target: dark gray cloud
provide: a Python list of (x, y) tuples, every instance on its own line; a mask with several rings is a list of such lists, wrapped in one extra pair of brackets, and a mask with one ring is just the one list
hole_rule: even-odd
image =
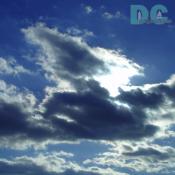
[[(115, 104), (114, 99), (110, 97), (108, 91), (100, 86), (98, 82), (93, 80), (86, 81), (80, 80), (80, 84), (76, 84), (78, 92), (58, 92), (53, 94), (44, 104), (46, 111), (39, 114), (44, 117), (42, 121), (46, 122), (53, 130), (43, 126), (43, 123), (33, 124), (30, 120), (30, 115), (21, 110), (20, 106), (3, 102), (0, 103), (0, 125), (1, 127), (0, 136), (7, 136), (18, 135), (24, 138), (28, 138), (36, 141), (41, 140), (53, 139), (60, 140), (68, 140), (85, 139), (100, 140), (98, 139), (111, 140), (124, 139), (137, 140), (146, 137), (153, 136), (158, 129), (156, 126), (150, 124), (146, 124), (149, 117), (144, 113), (144, 108), (152, 108), (156, 109), (164, 103), (166, 97), (173, 99), (174, 87), (166, 84), (161, 84), (146, 91), (139, 89), (128, 91), (129, 92), (120, 91), (120, 95), (115, 98), (127, 104), (131, 107), (129, 108)], [(72, 122), (60, 117), (61, 115), (68, 117)]]
[(0, 101), (0, 136), (20, 136), (21, 139), (25, 139), (27, 138), (35, 140), (42, 140), (50, 137), (51, 136), (51, 132), (48, 128), (44, 127), (41, 125), (37, 125), (33, 122), (30, 121), (31, 117), (26, 111), (21, 108), (19, 104), (11, 104), (7, 103), (4, 101)]
[(66, 82), (72, 85), (76, 85), (73, 83), (80, 81), (84, 79), (94, 78), (97, 79), (101, 76), (108, 75), (113, 72), (115, 66), (118, 71), (122, 71), (128, 69), (128, 72), (130, 72), (123, 82), (127, 84), (131, 76), (142, 75), (143, 68), (131, 60), (127, 59), (128, 58), (115, 50), (111, 50), (99, 47), (93, 47), (89, 45), (80, 37), (72, 36), (66, 33), (62, 33), (56, 29), (50, 28), (43, 24), (37, 24), (22, 30), (28, 42), (35, 46), (39, 47), (38, 51), (40, 56), (36, 59), (37, 63), (41, 65), (43, 70), (45, 74), (48, 79), (53, 81), (60, 86)]
[[(41, 105), (45, 108), (45, 112), (40, 112), (39, 115), (44, 119), (36, 121), (39, 123), (31, 122), (31, 114), (27, 113), (18, 106), (2, 102), (0, 104), (0, 125), (1, 127), (0, 136), (12, 136), (16, 135), (34, 140), (45, 140), (49, 139), (62, 140), (88, 139), (97, 140), (101, 139), (108, 140), (126, 139), (135, 140), (141, 139), (145, 137), (150, 137), (154, 135), (158, 129), (158, 127), (152, 124), (148, 124), (147, 119), (149, 119), (144, 110), (146, 108), (152, 108), (157, 109), (165, 100), (165, 96), (174, 99), (174, 87), (167, 84), (160, 84), (146, 91), (139, 89), (133, 90), (126, 92), (121, 90), (120, 95), (115, 98), (110, 97), (109, 93), (106, 89), (101, 87), (99, 82), (93, 80), (89, 80), (93, 74), (96, 74), (101, 68), (105, 73), (106, 69), (104, 59), (96, 58), (95, 54), (92, 54), (93, 48), (78, 39), (43, 26), (37, 26), (24, 29), (25, 34), (33, 44), (39, 45), (42, 49), (45, 55), (44, 60), (39, 59), (40, 64), (42, 65), (45, 71), (62, 78), (64, 80), (69, 80), (69, 83), (75, 87), (76, 92), (57, 92), (48, 97), (44, 101)], [(130, 108), (114, 103), (118, 100), (127, 104)], [(89, 77), (88, 80), (83, 79), (85, 75)], [(66, 120), (64, 117), (68, 117), (71, 121)], [(47, 127), (43, 127), (45, 123), (47, 123)], [(127, 64), (129, 63), (125, 60)]]
[(127, 91), (120, 90), (120, 95), (116, 97), (118, 98), (116, 99), (120, 100), (120, 101), (130, 105), (131, 106), (135, 106), (143, 108), (152, 108), (156, 109), (166, 102), (166, 100), (167, 98), (173, 102), (174, 105), (175, 99), (175, 86), (173, 78), (170, 78), (169, 83), (160, 84), (150, 88), (147, 90), (143, 90), (139, 88), (133, 90)]
[(157, 90), (150, 91), (144, 92), (143, 90), (139, 89), (134, 89), (136, 90), (126, 91), (120, 90), (120, 95), (116, 98), (119, 100), (132, 106), (135, 106), (145, 108), (156, 108), (164, 102), (164, 97), (162, 92), (157, 92)]
[[(93, 81), (89, 90), (82, 92), (81, 91), (77, 93), (72, 92), (56, 93), (49, 99), (45, 105), (46, 111), (44, 114), (45, 118), (51, 120), (53, 125), (58, 128), (58, 132), (64, 133), (62, 138), (77, 139), (81, 138), (94, 139), (103, 139), (107, 140), (124, 139), (139, 139), (145, 137), (152, 136), (157, 130), (157, 126), (145, 124), (147, 117), (142, 110), (134, 108), (129, 109), (125, 107), (114, 104), (114, 103), (103, 88), (101, 88)], [(69, 117), (74, 122), (69, 122), (56, 116), (63, 115)]]
[(162, 94), (167, 95), (165, 96), (169, 98), (173, 101), (175, 101), (175, 86), (172, 82), (172, 85), (170, 85), (162, 84), (157, 87), (153, 88), (154, 91), (158, 91), (156, 92), (160, 94), (158, 95)]
[(170, 154), (166, 152), (162, 152), (158, 150), (151, 148), (146, 148), (148, 149), (144, 148), (142, 148), (138, 149), (139, 150), (133, 152), (123, 153), (125, 155), (134, 157), (137, 156), (142, 156), (150, 158), (155, 158), (159, 160), (169, 159), (171, 156)]
[[(143, 111), (133, 107), (131, 109), (115, 104), (115, 101), (109, 96), (109, 92), (104, 88), (101, 87), (99, 82), (93, 80), (93, 75), (103, 74), (109, 71), (109, 67), (113, 64), (117, 67), (117, 66), (135, 70), (137, 75), (141, 71), (141, 67), (125, 57), (114, 51), (101, 48), (94, 48), (90, 46), (80, 38), (70, 36), (70, 35), (62, 33), (54, 29), (50, 29), (42, 24), (37, 25), (23, 30), (24, 33), (29, 42), (40, 47), (39, 52), (42, 56), (36, 60), (42, 67), (48, 77), (55, 81), (58, 85), (66, 83), (70, 84), (69, 88), (74, 87), (77, 92), (73, 93), (65, 92), (52, 94), (49, 98), (44, 100), (43, 106), (47, 111), (39, 113), (43, 119), (43, 121), (48, 123), (52, 131), (47, 128), (44, 128), (42, 124), (32, 125), (29, 121), (30, 116), (20, 117), (21, 115), (26, 115), (19, 110), (14, 112), (15, 116), (11, 120), (11, 109), (8, 109), (9, 113), (4, 115), (9, 117), (8, 121), (19, 120), (15, 129), (7, 121), (4, 126), (5, 135), (7, 135), (7, 131), (14, 130), (14, 134), (20, 134), (35, 140), (54, 139), (64, 140), (85, 139), (91, 139), (95, 140), (102, 139), (108, 140), (123, 139), (132, 139), (136, 140), (145, 137), (153, 136), (157, 129), (156, 125), (146, 124), (147, 117)], [(67, 117), (74, 122), (67, 121), (65, 118), (61, 118), (62, 115)], [(110, 56), (111, 58), (107, 59), (105, 58)], [(20, 119), (13, 119), (18, 117)]]
[[(90, 76), (94, 74), (98, 73), (99, 69), (102, 69), (103, 71), (107, 71), (107, 69), (104, 64), (104, 61), (103, 61), (99, 59), (93, 54), (92, 53), (89, 47), (86, 43), (79, 39), (68, 35), (69, 34), (63, 34), (57, 31), (58, 32), (53, 32), (53, 30), (43, 26), (36, 26), (36, 28), (33, 28), (23, 29), (23, 31), (32, 43), (37, 45), (44, 49), (44, 54), (50, 59), (46, 60), (47, 59), (40, 61), (43, 63), (41, 63), (44, 69), (48, 72), (52, 69), (51, 74), (54, 74), (59, 77), (70, 80), (73, 78), (73, 79), (77, 76)], [(47, 62), (49, 64), (44, 64)]]
[[(3, 102), (0, 103), (0, 128), (1, 126), (0, 136), (17, 136), (21, 139), (26, 139), (26, 138), (37, 141), (42, 141), (50, 139), (57, 140), (67, 140), (88, 139), (97, 140), (101, 139), (106, 140), (127, 139), (132, 140), (137, 140), (145, 137), (149, 137), (154, 135), (158, 128), (155, 126), (150, 124), (146, 124), (147, 117), (143, 111), (134, 107), (130, 109), (123, 106), (120, 106), (114, 103), (113, 99), (110, 97), (108, 92), (104, 88), (100, 87), (99, 83), (93, 80), (91, 80), (86, 82), (82, 80), (81, 86), (85, 88), (77, 92), (64, 92), (52, 94), (52, 98), (51, 96), (44, 105), (46, 111), (40, 114), (44, 118), (41, 120), (34, 120), (29, 113), (25, 112), (25, 109), (21, 109), (20, 105), (10, 104)], [(67, 117), (72, 120), (71, 122), (66, 120), (65, 118), (61, 118), (62, 115)], [(47, 122), (47, 128), (45, 125)]]

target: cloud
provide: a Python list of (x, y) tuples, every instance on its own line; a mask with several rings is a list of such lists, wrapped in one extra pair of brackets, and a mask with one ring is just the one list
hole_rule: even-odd
[[(16, 86), (8, 84), (1, 80), (0, 83), (0, 117), (0, 126), (1, 130), (0, 132), (1, 142), (5, 147), (4, 141), (8, 140), (7, 139), (11, 140), (15, 143), (16, 142), (26, 141), (27, 143), (27, 139), (35, 140), (39, 141), (41, 138), (41, 140), (49, 138), (52, 134), (51, 128), (41, 119), (43, 118), (36, 118), (37, 114), (35, 110), (37, 105), (37, 101), (35, 97), (30, 91), (18, 89)], [(13, 143), (9, 143), (9, 145), (13, 146)]]
[[(114, 75), (117, 75), (116, 70), (118, 71), (118, 75), (122, 74), (124, 81), (116, 85), (116, 90), (123, 85), (128, 85), (130, 78), (135, 75), (140, 75), (142, 72), (142, 67), (116, 51), (103, 48), (89, 46), (81, 37), (74, 37), (70, 35), (61, 33), (56, 29), (51, 29), (42, 24), (36, 25), (22, 30), (30, 43), (40, 47), (38, 51), (41, 55), (35, 61), (41, 65), (46, 74), (46, 77), (52, 79), (57, 86), (48, 88), (47, 86), (46, 95), (41, 103), (37, 104), (35, 97), (29, 93), (19, 93), (14, 87), (8, 90), (13, 92), (6, 93), (6, 98), (14, 93), (14, 99), (18, 100), (8, 102), (4, 99), (1, 103), (0, 113), (4, 116), (1, 119), (3, 124), (1, 136), (18, 136), (19, 139), (27, 139), (37, 141), (69, 141), (82, 139), (99, 140), (141, 140), (148, 137), (153, 137), (157, 132), (160, 125), (157, 122), (162, 120), (163, 117), (154, 118), (155, 113), (159, 112), (159, 108), (165, 101), (165, 95), (170, 98), (173, 94), (173, 87), (174, 82), (172, 78), (166, 82), (150, 88), (147, 91), (142, 88), (128, 91), (119, 90), (119, 95), (115, 98), (111, 96), (111, 90), (109, 87), (114, 84), (105, 85), (109, 80), (114, 78), (111, 74), (114, 70)], [(68, 83), (68, 88), (60, 92), (60, 84), (66, 85), (63, 83)], [(23, 108), (23, 105), (28, 106), (27, 109)], [(29, 104), (28, 99), (33, 99)], [(13, 125), (7, 121), (13, 121)], [(167, 130), (167, 124), (163, 131)], [(67, 90), (72, 88), (72, 92)], [(8, 91), (4, 88), (3, 92)], [(120, 80), (122, 76), (118, 76)]]
[(142, 142), (130, 142), (125, 141), (121, 142), (115, 142), (111, 143), (111, 146), (108, 151), (101, 153), (100, 153), (95, 157), (91, 159), (88, 159), (83, 162), (86, 166), (92, 166), (107, 167), (115, 169), (119, 169), (121, 168), (127, 170), (127, 172), (131, 173), (133, 172), (141, 174), (143, 173), (154, 174), (166, 174), (170, 173), (175, 170), (174, 169), (174, 156), (175, 152), (174, 148), (171, 147), (154, 144), (149, 143), (144, 141)]
[(155, 137), (158, 138), (162, 138), (160, 139), (171, 137), (174, 135), (174, 131), (173, 131), (169, 129), (175, 125), (174, 109), (175, 101), (174, 91), (175, 93), (175, 79), (173, 74), (166, 82), (157, 84), (149, 84), (131, 89), (125, 90), (120, 90), (120, 95), (115, 98), (121, 102), (119, 103), (123, 103), (132, 108), (134, 107), (138, 108), (144, 112), (146, 116), (149, 116), (147, 122), (155, 125), (159, 127), (160, 128), (159, 132), (157, 132)]
[(117, 90), (119, 86), (126, 85), (130, 83), (130, 78), (134, 76), (138, 76), (143, 75), (143, 68), (117, 51), (98, 47), (92, 47), (87, 44), (82, 38), (59, 32), (57, 29), (48, 28), (43, 24), (37, 24), (37, 25), (22, 30), (28, 42), (29, 42), (33, 45), (40, 47), (39, 53), (40, 57), (36, 60), (42, 67), (45, 72), (48, 79), (52, 80), (58, 84), (60, 88), (74, 89), (75, 83), (76, 81), (76, 84), (83, 79), (94, 79), (100, 82), (100, 84), (108, 90), (112, 95), (117, 94)]
[(95, 175), (99, 175), (101, 174), (92, 172), (88, 171), (90, 172), (81, 171), (77, 172), (72, 170), (68, 170), (63, 173), (58, 174), (61, 175), (90, 175), (88, 174)]
[(15, 157), (8, 160), (6, 159), (0, 159), (0, 171), (2, 174), (9, 175), (17, 175), (15, 174), (22, 175), (34, 175), (38, 174), (49, 175), (86, 175), (90, 174), (95, 175), (100, 175), (101, 173), (100, 174), (90, 170), (90, 169), (79, 166), (75, 161), (72, 161), (68, 160), (69, 157), (71, 153), (64, 152), (54, 152), (50, 151), (50, 152), (41, 153), (37, 154), (34, 156), (25, 156)]
[[(124, 81), (120, 82), (115, 89), (124, 84), (128, 84), (131, 76), (142, 74), (142, 67), (130, 60), (125, 56), (116, 51), (98, 47), (91, 47), (80, 37), (75, 37), (60, 32), (56, 29), (51, 29), (42, 24), (36, 25), (22, 30), (27, 40), (33, 45), (38, 46), (39, 57), (36, 59), (36, 63), (40, 64), (47, 76), (58, 86), (46, 89), (51, 92), (46, 95), (42, 102), (38, 104), (36, 98), (30, 92), (24, 93), (14, 87), (10, 90), (9, 94), (5, 93), (7, 98), (13, 94), (14, 100), (8, 102), (6, 97), (1, 103), (1, 107), (0, 111), (3, 128), (1, 134), (2, 137), (8, 136), (9, 138), (12, 136), (19, 138), (16, 140), (22, 140), (27, 139), (37, 141), (46, 141), (51, 140), (66, 141), (83, 139), (100, 140), (116, 140), (120, 139), (135, 140), (139, 140), (145, 137), (152, 137), (158, 129), (155, 125), (147, 123), (148, 117), (145, 112), (134, 107), (130, 108), (117, 104), (116, 99), (111, 97), (110, 87), (116, 87), (112, 84), (105, 85), (107, 80), (110, 84), (112, 82), (108, 80), (115, 78), (113, 76), (122, 73)], [(65, 84), (74, 91), (69, 92), (68, 90), (61, 92), (60, 87), (65, 87)], [(14, 121), (12, 125), (9, 121)], [(4, 92), (6, 91), (4, 87)]]
[[(87, 174), (127, 174), (117, 172), (113, 169), (121, 168), (125, 168), (136, 171), (158, 172), (173, 169), (174, 164), (168, 162), (174, 162), (175, 152), (172, 147), (166, 147), (154, 144), (155, 139), (163, 138), (172, 136), (175, 132), (170, 130), (170, 127), (175, 124), (174, 110), (175, 100), (175, 76), (173, 76), (165, 82), (156, 84), (151, 84), (135, 87), (130, 84), (131, 77), (143, 75), (143, 67), (139, 65), (120, 52), (100, 47), (92, 47), (84, 41), (81, 31), (77, 30), (70, 31), (67, 33), (62, 33), (55, 28), (50, 28), (43, 24), (38, 24), (22, 30), (25, 36), (27, 41), (35, 47), (37, 51), (37, 56), (34, 61), (41, 66), (46, 78), (55, 83), (53, 87), (45, 87), (45, 96), (40, 102), (30, 90), (19, 88), (0, 80), (0, 136), (1, 142), (0, 146), (20, 149), (21, 147), (34, 145), (34, 148), (46, 144), (53, 144), (63, 142), (72, 142), (86, 140), (101, 142), (113, 145), (108, 152), (103, 152), (90, 159), (84, 161), (83, 166), (69, 160), (74, 159), (74, 154), (62, 151), (51, 154), (40, 155), (33, 157), (19, 157), (9, 161), (5, 160), (0, 160), (0, 171), (10, 174), (45, 174), (49, 175), (70, 174), (80, 175)], [(0, 60), (6, 65), (4, 69), (11, 75), (13, 66), (20, 74), (25, 71), (14, 61), (10, 62), (1, 58)], [(14, 147), (15, 143), (19, 145)]]
[(87, 14), (89, 14), (93, 12), (93, 8), (90, 6), (85, 6), (84, 9)]
[[(0, 104), (0, 125), (1, 129), (0, 136), (5, 137), (10, 139), (15, 138), (17, 142), (32, 140), (36, 142), (40, 141), (45, 142), (48, 140), (63, 141), (67, 141), (83, 139), (100, 140), (115, 140), (117, 139), (138, 140), (145, 137), (153, 136), (157, 130), (156, 126), (150, 124), (146, 124), (147, 117), (143, 112), (136, 109), (129, 109), (123, 106), (119, 106), (112, 101), (107, 90), (101, 88), (96, 81), (93, 80), (81, 86), (85, 86), (84, 91), (74, 92), (58, 92), (53, 94), (41, 105), (45, 109), (41, 112), (38, 107), (33, 103), (29, 103), (23, 99), (22, 101), (9, 101), (2, 100)], [(28, 103), (28, 108), (23, 108)]]
[(75, 27), (70, 27), (67, 29), (67, 33), (74, 36), (79, 36), (85, 39), (89, 37), (94, 37), (95, 36), (93, 32), (86, 29), (80, 30), (79, 28)]
[(158, 150), (151, 148), (146, 149), (142, 148), (141, 148), (138, 150), (133, 152), (123, 153), (123, 155), (135, 157), (140, 156), (151, 158), (152, 156), (152, 158), (161, 160), (168, 159), (171, 157), (171, 154), (169, 154), (165, 152), (166, 153), (161, 152)]
[(104, 16), (102, 17), (108, 20), (116, 19), (123, 20), (127, 20), (127, 17), (119, 11), (118, 11), (114, 14), (113, 14), (109, 12), (104, 12), (102, 16)]
[(40, 154), (36, 155), (38, 156), (30, 157), (26, 156), (16, 157), (10, 160), (4, 159), (0, 159), (0, 171), (5, 175), (17, 175), (15, 174), (22, 175), (34, 175), (38, 174), (49, 175), (100, 175), (108, 175), (109, 173), (112, 175), (128, 175), (128, 174), (115, 171), (110, 168), (103, 168), (92, 166), (88, 167), (80, 166), (76, 163), (74, 161), (70, 161), (65, 159), (61, 157), (56, 153), (52, 153)]
[(16, 137), (17, 140), (33, 139), (38, 141), (40, 140), (49, 138), (49, 136), (53, 135), (50, 133), (52, 133), (51, 129), (47, 128), (41, 121), (37, 121), (41, 123), (40, 124), (36, 124), (37, 120), (33, 118), (30, 115), (30, 113), (26, 113), (19, 105), (20, 104), (9, 104), (5, 102), (0, 102), (0, 128), (1, 126), (0, 136), (5, 137), (9, 137), (13, 136)]
[[(35, 97), (29, 92), (22, 92), (12, 85), (8, 85), (2, 81), (1, 91), (2, 93), (0, 103), (0, 120), (1, 130), (0, 134), (3, 139), (5, 137), (10, 139), (15, 138), (17, 143), (23, 140), (32, 140), (36, 142), (40, 141), (45, 142), (54, 140), (57, 141), (67, 141), (83, 139), (98, 140), (131, 140), (141, 140), (148, 137), (157, 138), (162, 137), (162, 135), (156, 135), (162, 132), (167, 136), (168, 125), (169, 126), (174, 123), (173, 117), (166, 118), (169, 122), (164, 122), (165, 114), (168, 116), (173, 112), (173, 106), (174, 76), (167, 81), (167, 82), (156, 85), (152, 85), (146, 90), (143, 88), (127, 91), (121, 90), (119, 95), (116, 98), (110, 97), (109, 92), (104, 88), (100, 86), (99, 82), (94, 80), (84, 81), (78, 81), (79, 83), (76, 92), (60, 92), (56, 90), (48, 95), (40, 105), (44, 109), (40, 110), (36, 103)], [(158, 110), (161, 108), (162, 110), (167, 107), (167, 110), (162, 113)], [(167, 105), (164, 108), (164, 103), (169, 104), (168, 109)], [(124, 103), (117, 104), (118, 100)], [(158, 123), (163, 121), (163, 125)]]
[(17, 175), (15, 174), (22, 175), (28, 175), (30, 172), (30, 175), (42, 174), (45, 175), (57, 175), (57, 173), (47, 172), (45, 172), (42, 168), (35, 165), (32, 165), (28, 164), (30, 165), (20, 164), (14, 164), (3, 161), (0, 161), (0, 169), (1, 173), (2, 173), (6, 175)]
[(103, 61), (97, 59), (95, 55), (89, 50), (89, 47), (81, 38), (77, 37), (73, 37), (66, 34), (63, 34), (59, 32), (55, 29), (50, 29), (41, 25), (36, 26), (38, 27), (32, 27), (23, 30), (28, 40), (29, 41), (36, 45), (36, 44), (40, 46), (42, 50), (41, 55), (42, 53), (42, 57), (38, 60), (42, 67), (47, 73), (47, 76), (51, 79), (58, 80), (62, 79), (62, 81), (66, 80), (71, 81), (77, 77), (77, 78), (91, 76), (97, 73), (98, 68), (102, 68), (105, 69)]
[[(103, 88), (101, 91), (93, 91), (91, 88), (91, 91), (75, 93), (73, 92), (65, 93), (54, 93), (50, 99), (44, 104), (45, 108), (45, 112), (43, 115), (51, 120), (53, 124), (59, 129), (61, 133), (65, 133), (63, 137), (73, 139), (84, 138), (96, 140), (95, 139), (113, 140), (118, 139), (137, 139), (154, 135), (157, 129), (157, 127), (153, 125), (149, 125), (145, 124), (146, 117), (145, 114), (135, 108), (131, 109), (117, 105), (112, 102), (107, 94)], [(58, 117), (60, 116), (65, 116), (65, 119)], [(95, 90), (98, 88), (100, 90), (100, 87), (96, 87)], [(66, 120), (66, 116), (70, 121)]]
[(24, 107), (26, 111), (33, 111), (33, 109), (37, 102), (37, 100), (33, 93), (33, 92), (30, 91), (26, 89), (16, 87), (15, 85), (9, 84), (2, 80), (0, 80), (0, 101), (3, 102), (3, 101), (9, 104), (20, 104), (23, 109)]
[(107, 19), (112, 19), (113, 17), (113, 15), (112, 14), (108, 12), (104, 12), (103, 17)]
[(155, 111), (159, 112), (159, 118), (160, 120), (162, 115), (163, 117), (163, 115), (160, 110), (166, 110), (165, 108), (169, 109), (166, 111), (164, 111), (164, 115), (167, 112), (171, 113), (171, 111), (173, 108), (175, 101), (175, 95), (174, 97), (175, 89), (175, 79), (173, 74), (167, 81), (163, 83), (146, 85), (138, 87), (134, 87), (134, 89), (124, 90), (120, 89), (120, 94), (115, 98), (118, 100), (123, 103), (130, 105), (128, 106), (143, 108), (141, 109), (151, 111)]
[(99, 173), (95, 173), (88, 171), (81, 171), (67, 170), (64, 172), (60, 173), (54, 172), (50, 172), (46, 171), (43, 167), (33, 164), (28, 163), (30, 164), (19, 163), (21, 164), (14, 163), (10, 163), (6, 161), (0, 161), (0, 171), (5, 175), (30, 175), (28, 174), (33, 175), (39, 174), (46, 175), (90, 175), (88, 174), (95, 175), (100, 175)]
[(145, 92), (138, 88), (130, 91), (124, 91), (122, 90), (121, 89), (119, 97), (118, 95), (117, 98), (118, 99), (123, 102), (129, 104), (131, 106), (138, 106), (142, 108), (156, 108), (160, 106), (164, 101), (164, 98), (162, 93), (159, 93), (156, 91), (151, 92), (151, 90)]
[(18, 65), (15, 59), (12, 58), (8, 59), (7, 59), (0, 57), (0, 74), (5, 75), (12, 75), (25, 74), (29, 74), (33, 73), (29, 70), (25, 68), (21, 65)]
[[(30, 157), (26, 156), (16, 157), (10, 160), (2, 159), (0, 161), (0, 170), (2, 174), (11, 175), (17, 175), (15, 174), (22, 175), (29, 175), (27, 174), (34, 175), (38, 174), (49, 175), (58, 175), (67, 174), (67, 172), (70, 172), (74, 173), (76, 175), (76, 174), (80, 174), (82, 173), (78, 173), (79, 171), (79, 167), (78, 165), (73, 163), (74, 162), (66, 161), (64, 158), (60, 157), (58, 153), (54, 153), (50, 152), (51, 153), (39, 154), (34, 157)], [(71, 171), (71, 169), (75, 169), (77, 172), (77, 173), (73, 170)]]

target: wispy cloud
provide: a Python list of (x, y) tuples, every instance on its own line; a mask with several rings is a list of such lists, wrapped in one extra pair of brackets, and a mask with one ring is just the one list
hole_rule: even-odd
[(90, 6), (85, 6), (84, 9), (87, 14), (89, 14), (93, 12), (93, 8)]
[(31, 74), (33, 73), (29, 70), (25, 68), (21, 65), (18, 64), (14, 58), (7, 58), (7, 59), (0, 57), (0, 74), (8, 75), (12, 75), (25, 74)]
[(116, 19), (123, 20), (127, 20), (127, 18), (122, 12), (118, 11), (117, 12), (113, 14), (112, 13), (105, 11), (107, 12), (105, 12), (102, 14), (103, 18), (104, 18), (108, 20)]

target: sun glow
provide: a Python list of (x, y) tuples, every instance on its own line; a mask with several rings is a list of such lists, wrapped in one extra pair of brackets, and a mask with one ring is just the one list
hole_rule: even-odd
[(143, 76), (143, 68), (137, 64), (132, 61), (127, 59), (125, 55), (123, 55), (119, 52), (113, 50), (109, 50), (101, 48), (95, 48), (95, 55), (98, 55), (98, 59), (99, 58), (104, 61), (106, 67), (108, 71), (109, 72), (105, 72), (99, 75), (94, 76), (95, 80), (96, 80), (101, 83), (100, 84), (100, 85), (108, 90), (111, 96), (115, 96), (119, 93), (118, 89), (123, 86), (129, 85), (131, 77), (139, 75)]

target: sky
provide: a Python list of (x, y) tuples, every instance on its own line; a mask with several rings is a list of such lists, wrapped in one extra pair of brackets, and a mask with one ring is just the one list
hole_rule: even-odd
[[(5, 175), (128, 175), (175, 175), (175, 169), (175, 84), (174, 57), (175, 49), (175, 2), (171, 0), (107, 0), (42, 0), (0, 0), (0, 6), (0, 174)], [(167, 7), (168, 11), (165, 15), (170, 19), (171, 23), (159, 25), (153, 23), (136, 25), (131, 24), (131, 5), (144, 5), (149, 11), (156, 4), (161, 4)]]

